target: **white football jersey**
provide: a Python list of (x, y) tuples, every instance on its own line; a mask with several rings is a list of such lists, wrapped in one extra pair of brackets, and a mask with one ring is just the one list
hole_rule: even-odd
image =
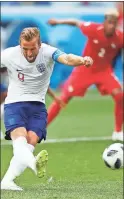
[(45, 96), (50, 82), (50, 78), (52, 73), (54, 64), (54, 60), (52, 58), (53, 53), (57, 50), (57, 49), (46, 44), (42, 43), (39, 53), (36, 58), (35, 62), (31, 63), (28, 62), (25, 58), (21, 51), (21, 50), (20, 46), (12, 47), (4, 50), (1, 54), (1, 66), (3, 67), (7, 67), (9, 79), (8, 95), (5, 101), (5, 104), (24, 101), (37, 101), (45, 103)]

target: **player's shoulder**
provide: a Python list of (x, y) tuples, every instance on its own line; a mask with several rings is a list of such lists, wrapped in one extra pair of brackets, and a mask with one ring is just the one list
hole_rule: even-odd
[(40, 51), (42, 51), (42, 52), (47, 50), (48, 48), (49, 50), (49, 45), (45, 43), (42, 43), (41, 46)]
[(16, 47), (11, 47), (4, 49), (1, 53), (1, 65), (3, 65), (3, 67), (9, 67), (11, 61), (17, 59), (19, 56), (20, 46), (14, 46)]
[(41, 50), (46, 50), (47, 48), (47, 50), (49, 49), (56, 48), (48, 44), (44, 43), (42, 43), (41, 46)]
[(100, 32), (98, 31), (103, 31), (104, 30), (104, 26), (103, 23), (95, 23), (95, 25), (93, 26), (95, 26), (97, 31)]
[(81, 23), (85, 26), (87, 26), (96, 27), (96, 28), (102, 25), (102, 24), (91, 21), (82, 21)]
[(117, 37), (123, 37), (123, 32), (121, 30), (117, 29), (116, 32), (115, 32)]
[(15, 55), (20, 51), (20, 47), (18, 46), (14, 46), (16, 47), (11, 47), (7, 48), (2, 51), (2, 55), (5, 56), (9, 57), (10, 56)]
[(46, 56), (50, 56), (51, 58), (51, 56), (57, 49), (57, 48), (45, 43), (42, 43), (41, 46), (40, 52), (44, 54)]
[(45, 43), (41, 43), (41, 49), (47, 48), (49, 45)]

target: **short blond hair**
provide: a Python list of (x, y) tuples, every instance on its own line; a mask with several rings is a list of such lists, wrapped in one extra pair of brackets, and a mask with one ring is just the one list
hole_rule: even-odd
[(119, 17), (119, 13), (117, 9), (115, 8), (111, 8), (113, 9), (108, 9), (105, 13), (106, 18), (108, 16), (112, 16), (118, 18)]
[(38, 43), (41, 43), (40, 32), (40, 30), (36, 27), (27, 27), (29, 28), (24, 28), (21, 33), (20, 35), (19, 42), (21, 43), (22, 38), (23, 39), (27, 41), (31, 41), (33, 38), (38, 37)]

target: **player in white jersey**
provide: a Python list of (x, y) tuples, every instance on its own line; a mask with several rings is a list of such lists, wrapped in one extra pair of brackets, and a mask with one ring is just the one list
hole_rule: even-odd
[(28, 167), (32, 169), (38, 177), (43, 177), (46, 172), (46, 166), (48, 158), (48, 154), (46, 150), (42, 150), (35, 158), (33, 154), (34, 149), (37, 143), (46, 138), (47, 113), (45, 105), (45, 97), (50, 81), (50, 77), (52, 73), (55, 61), (71, 66), (77, 66), (81, 65), (88, 66), (92, 65), (93, 61), (90, 57), (82, 57), (71, 54), (67, 54), (55, 48), (41, 42), (40, 37), (40, 33), (38, 29), (34, 27), (35, 28), (29, 28), (23, 29), (20, 35), (20, 45), (15, 47), (9, 48), (3, 51), (1, 57), (1, 63), (2, 67), (7, 67), (8, 71), (9, 78), (9, 82), (8, 93), (5, 101), (4, 114), (4, 122), (6, 130), (6, 139), (12, 140), (13, 148), (13, 156), (10, 163), (9, 167), (1, 183), (1, 189), (10, 190), (22, 190), (22, 188), (17, 186), (14, 182), (14, 179), (18, 176)]

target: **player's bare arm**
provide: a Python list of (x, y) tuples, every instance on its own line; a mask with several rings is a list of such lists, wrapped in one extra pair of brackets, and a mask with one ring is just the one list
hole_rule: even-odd
[(47, 94), (54, 100), (59, 104), (60, 104), (60, 105), (63, 109), (65, 106), (65, 102), (64, 104), (63, 100), (60, 100), (62, 99), (57, 96), (56, 95), (50, 87), (48, 87)]
[(47, 93), (50, 97), (54, 99), (55, 98), (55, 94), (54, 93), (50, 87), (48, 87)]
[(58, 62), (62, 63), (63, 64), (71, 66), (76, 66), (74, 67), (78, 66), (83, 65), (87, 67), (91, 66), (93, 63), (93, 62), (92, 58), (87, 56), (83, 57), (72, 54), (63, 54), (58, 57)]
[(48, 24), (55, 26), (55, 25), (64, 24), (75, 26), (80, 27), (80, 26), (82, 22), (82, 21), (75, 19), (49, 19), (48, 22)]

